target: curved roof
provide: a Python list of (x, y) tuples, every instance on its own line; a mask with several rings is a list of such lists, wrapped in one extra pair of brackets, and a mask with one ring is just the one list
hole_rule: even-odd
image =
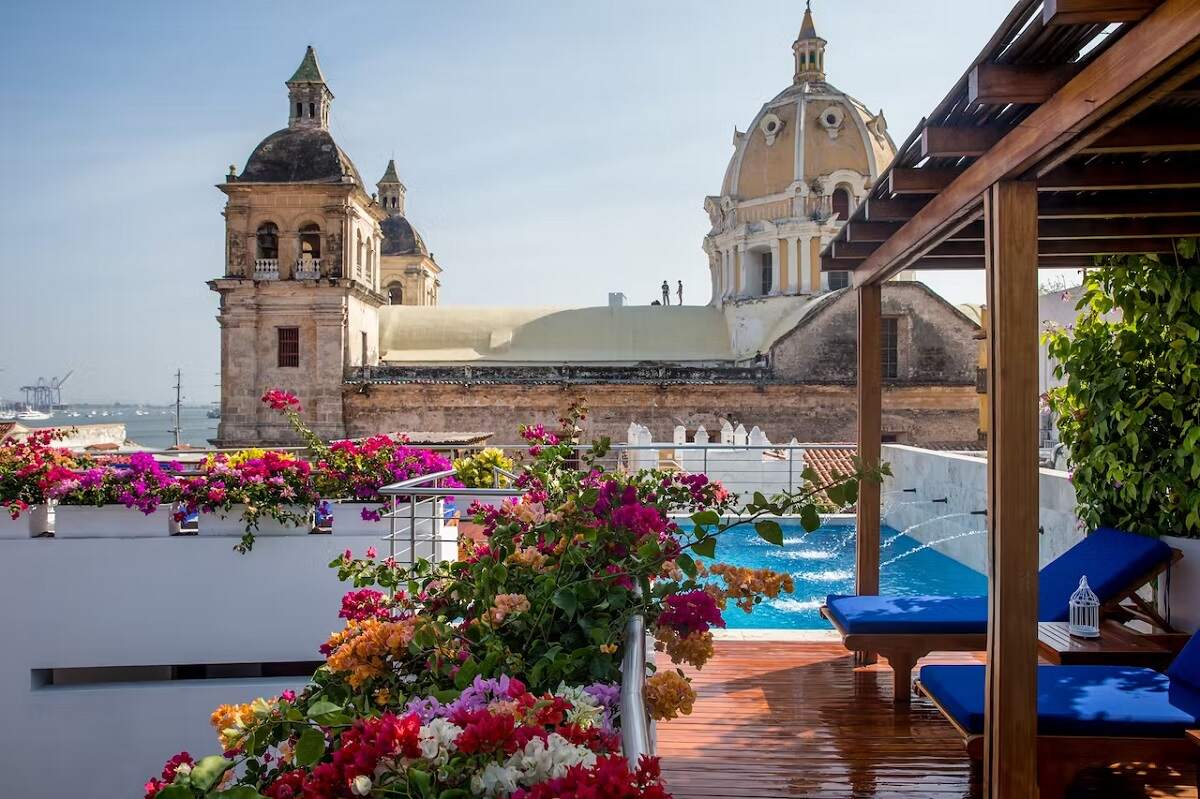
[(397, 214), (388, 217), (380, 224), (384, 240), (381, 252), (382, 256), (406, 255), (415, 254), (428, 255), (428, 250), (420, 235), (406, 218), (402, 215)]
[[(845, 167), (861, 172), (864, 165), (875, 179), (894, 157), (896, 147), (886, 129), (882, 116), (873, 114), (862, 102), (824, 80), (802, 82), (788, 87), (762, 106), (746, 131), (738, 137), (734, 153), (725, 172), (721, 194), (744, 200), (778, 192), (795, 180), (797, 149), (806, 154), (801, 178), (809, 180)], [(747, 176), (743, 170), (748, 154), (756, 161), (757, 169), (783, 170), (784, 177), (771, 181), (770, 189), (759, 189), (755, 180), (747, 191)], [(814, 118), (831, 103), (845, 108), (845, 121), (838, 137), (830, 137)], [(768, 145), (759, 124), (768, 113), (775, 113), (785, 124), (776, 144)], [(804, 147), (796, 147), (795, 134), (802, 130), (805, 138)], [(828, 153), (823, 158), (813, 158), (813, 145)], [(799, 119), (803, 108), (805, 120)]]
[(720, 363), (734, 360), (723, 312), (710, 306), (661, 307), (641, 306), (573, 308), (542, 308), (386, 306), (379, 309), (381, 360), (391, 363), (567, 364), (631, 364), (659, 361), (682, 363)]
[(348, 155), (337, 145), (329, 131), (315, 127), (293, 127), (276, 131), (259, 143), (250, 156), (238, 180), (242, 182), (299, 183), (337, 183), (350, 182), (362, 188), (362, 179)]

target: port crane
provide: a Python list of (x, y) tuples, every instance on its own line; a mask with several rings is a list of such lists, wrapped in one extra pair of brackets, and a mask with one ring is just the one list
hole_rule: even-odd
[(61, 391), (62, 387), (73, 374), (73, 368), (60, 378), (54, 376), (48, 380), (44, 377), (38, 377), (36, 384), (23, 386), (19, 389), (24, 395), (25, 405), (37, 410), (48, 410), (62, 406), (62, 398)]

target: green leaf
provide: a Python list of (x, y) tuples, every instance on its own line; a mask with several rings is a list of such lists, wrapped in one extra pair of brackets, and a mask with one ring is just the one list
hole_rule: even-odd
[(438, 796), (438, 799), (469, 799), (470, 795), (467, 790), (459, 788), (451, 788), (442, 791)]
[(674, 558), (676, 563), (684, 573), (686, 575), (691, 578), (695, 578), (697, 571), (696, 565), (693, 558), (685, 552), (682, 552)]
[(309, 707), (307, 713), (307, 717), (320, 723), (328, 723), (327, 719), (332, 716), (341, 713), (344, 709), (343, 707), (326, 700), (320, 700)]
[(165, 787), (155, 795), (156, 799), (194, 799), (195, 794), (191, 789), (182, 785), (173, 784)]
[(578, 606), (578, 600), (574, 592), (570, 588), (559, 588), (552, 597), (553, 604), (564, 611), (570, 617), (576, 613)]
[[(208, 799), (265, 799), (256, 789), (251, 786), (244, 785), (240, 786), (236, 786), (227, 790), (208, 794)], [(160, 792), (155, 798), (163, 796)]]
[(803, 527), (807, 532), (812, 532), (818, 529), (821, 525), (821, 520), (816, 505), (810, 504), (803, 507), (800, 514), (801, 518), (800, 520)]
[(719, 514), (715, 511), (709, 510), (705, 510), (692, 515), (691, 519), (697, 527), (704, 526), (715, 526), (720, 524), (721, 519)]
[(310, 766), (319, 761), (325, 752), (325, 737), (318, 729), (311, 727), (306, 727), (300, 734), (295, 750), (295, 757), (299, 766)]
[(716, 542), (716, 538), (710, 536), (693, 543), (692, 548), (696, 554), (708, 558), (712, 558), (715, 556)]
[(409, 784), (420, 792), (420, 796), (429, 799), (433, 798), (433, 793), (432, 780), (430, 774), (424, 771), (410, 767), (408, 770)]
[(755, 523), (755, 528), (758, 535), (764, 540), (778, 546), (782, 546), (783, 542), (783, 533), (782, 529), (778, 523), (772, 520), (762, 520)]
[(190, 774), (190, 781), (193, 787), (201, 791), (207, 791), (215, 785), (233, 765), (231, 761), (220, 755), (212, 755), (200, 759), (193, 767)]
[(468, 657), (468, 659), (462, 663), (454, 678), (454, 684), (460, 690), (465, 690), (479, 673), (479, 663), (472, 657)]

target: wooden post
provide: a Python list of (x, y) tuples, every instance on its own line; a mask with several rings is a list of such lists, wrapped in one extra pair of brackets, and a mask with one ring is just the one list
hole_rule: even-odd
[(1036, 712), (1038, 573), (1038, 408), (1037, 231), (1036, 183), (1001, 180), (985, 192), (986, 271), (989, 315), (989, 434), (988, 438), (989, 588), (988, 637), (984, 743), (985, 796), (994, 799), (1037, 797)]
[[(864, 467), (870, 468), (879, 464), (881, 454), (882, 424), (881, 288), (879, 284), (858, 286), (858, 343), (857, 350), (858, 452)], [(860, 595), (876, 595), (879, 591), (881, 502), (880, 484), (864, 480), (860, 485), (857, 507), (856, 593)], [(856, 661), (863, 665), (875, 662), (875, 653), (861, 652), (856, 654)]]

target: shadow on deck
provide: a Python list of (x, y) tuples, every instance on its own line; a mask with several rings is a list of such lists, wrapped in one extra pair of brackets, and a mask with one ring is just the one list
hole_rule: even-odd
[[(839, 643), (717, 641), (713, 660), (702, 670), (690, 672), (699, 695), (693, 715), (658, 725), (658, 749), (669, 788), (676, 799), (712, 799), (716, 797), (831, 799), (975, 799), (983, 794), (958, 737), (927, 700), (915, 698), (909, 710), (893, 711), (891, 676), (886, 664), (855, 670), (850, 655)], [(1117, 799), (1150, 797), (1198, 799), (1196, 772), (1181, 773), (1142, 765), (1085, 773), (1068, 794), (1073, 799)], [(978, 662), (977, 655), (948, 653), (927, 658), (922, 663)]]

